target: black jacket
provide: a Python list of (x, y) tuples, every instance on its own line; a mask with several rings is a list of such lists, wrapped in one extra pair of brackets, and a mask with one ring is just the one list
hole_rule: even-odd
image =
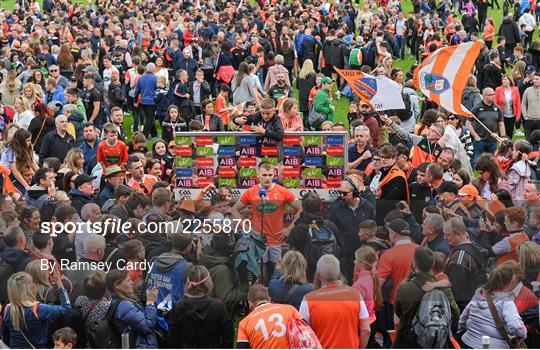
[[(211, 97), (211, 89), (209, 84), (207, 81), (203, 80), (201, 84), (200, 95), (200, 101), (201, 103), (205, 100), (209, 98), (210, 95)], [(193, 101), (194, 93), (194, 88), (193, 88), (195, 81), (191, 81), (188, 86), (188, 92), (192, 101)]]
[(45, 135), (54, 130), (55, 130), (55, 119), (48, 116), (45, 120), (41, 117), (37, 117), (32, 119), (29, 125), (28, 130), (32, 135), (32, 142), (34, 146), (34, 150), (38, 151), (41, 149), (41, 145)]
[(509, 44), (516, 44), (520, 42), (519, 28), (518, 27), (515, 21), (514, 21), (510, 18), (504, 18), (502, 23), (500, 27), (499, 26), (499, 31), (498, 35), (503, 37), (506, 39), (506, 43)]
[[(380, 189), (381, 193), (380, 197), (377, 202), (376, 219), (377, 225), (383, 226), (385, 217), (391, 210), (395, 209), (398, 203), (403, 200), (407, 200), (407, 182), (403, 177), (399, 176), (394, 178), (387, 183)], [(391, 168), (384, 171), (380, 179), (382, 181), (389, 172)]]
[(335, 38), (330, 45), (330, 62), (326, 62), (327, 66), (329, 64), (333, 67), (340, 68), (338, 69), (343, 69), (344, 67), (345, 61), (344, 56), (345, 58), (345, 46), (343, 40), (336, 38)]
[(32, 261), (32, 257), (30, 255), (27, 251), (11, 247), (6, 247), (0, 256), (0, 258), (14, 268), (16, 272), (24, 271), (27, 265)]
[(207, 296), (200, 298), (191, 298), (184, 295), (184, 298), (176, 303), (175, 307), (169, 314), (169, 321), (168, 344), (173, 348), (233, 348), (234, 331), (232, 319), (224, 303), (220, 300)]
[(71, 198), (72, 202), (71, 206), (75, 209), (76, 209), (79, 215), (81, 215), (81, 211), (83, 206), (86, 204), (90, 203), (94, 203), (94, 202), (93, 198), (91, 198), (85, 195), (81, 192), (75, 189), (72, 189), (69, 194)]
[(299, 101), (299, 112), (309, 112), (309, 95), (312, 88), (316, 86), (316, 76), (317, 75), (313, 74), (308, 76), (304, 79), (299, 78), (295, 81), (298, 89)]
[(494, 64), (490, 63), (484, 66), (483, 82), (481, 86), (484, 88), (489, 87), (495, 90), (497, 87), (502, 85), (502, 77), (503, 71), (498, 67)]
[[(259, 113), (252, 115), (248, 115), (246, 125), (259, 125), (264, 127), (265, 131), (264, 138), (276, 141), (282, 141), (284, 134), (283, 124), (282, 126), (281, 120), (276, 113), (273, 118), (266, 122), (262, 118), (260, 111)], [(237, 117), (233, 120), (237, 125), (236, 119), (241, 117)]]
[[(221, 117), (215, 114), (210, 115), (209, 127), (209, 131), (225, 131), (224, 126)], [(203, 125), (205, 124), (204, 117), (201, 113), (200, 115), (195, 116), (194, 120), (196, 120), (200, 121)]]
[(39, 156), (40, 164), (43, 164), (43, 160), (49, 157), (55, 157), (59, 159), (62, 164), (67, 154), (70, 149), (76, 146), (75, 141), (72, 136), (68, 132), (63, 138), (58, 134), (57, 130), (53, 130), (44, 136), (40, 149)]

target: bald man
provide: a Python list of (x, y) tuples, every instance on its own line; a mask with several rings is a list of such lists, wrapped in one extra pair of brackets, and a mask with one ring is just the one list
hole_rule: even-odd
[(67, 132), (68, 126), (68, 118), (64, 115), (61, 114), (56, 117), (55, 122), (56, 129), (45, 135), (42, 142), (39, 154), (40, 164), (42, 164), (45, 158), (54, 157), (58, 158), (62, 163), (66, 155), (71, 148), (75, 147), (75, 139)]
[[(491, 88), (485, 88), (483, 91), (483, 97), (482, 102), (472, 108), (471, 112), (476, 116), (476, 119), (467, 119), (466, 126), (470, 131), (473, 138), (473, 143), (474, 153), (472, 161), (473, 166), (480, 155), (485, 152), (493, 154), (495, 153), (497, 142), (497, 138), (506, 138), (506, 133), (504, 123), (504, 118), (502, 109), (494, 103), (495, 95), (495, 91)], [(479, 121), (484, 125), (483, 127)]]

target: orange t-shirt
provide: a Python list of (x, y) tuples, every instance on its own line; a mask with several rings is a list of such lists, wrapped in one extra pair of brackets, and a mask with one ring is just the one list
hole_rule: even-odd
[(250, 314), (240, 321), (238, 328), (237, 343), (244, 342), (249, 343), (249, 348), (254, 349), (289, 349), (290, 345), (287, 330), (287, 326), (292, 319), (302, 319), (301, 314), (291, 305), (265, 303), (256, 307)]
[(105, 172), (105, 168), (113, 165), (117, 165), (121, 166), (128, 162), (128, 149), (125, 143), (119, 140), (117, 140), (116, 144), (113, 146), (108, 145), (107, 141), (103, 141), (98, 145), (97, 156), (97, 160), (99, 163), (103, 163), (104, 169)]
[(358, 349), (360, 345), (360, 338), (359, 334), (360, 320), (369, 319), (369, 314), (359, 291), (355, 288), (331, 284), (309, 293), (305, 295), (300, 307), (300, 312), (305, 320), (309, 323), (319, 340), (324, 349), (335, 348)]
[(280, 239), (280, 232), (283, 228), (284, 214), (284, 205), (293, 203), (296, 199), (295, 195), (289, 190), (275, 183), (272, 188), (266, 191), (267, 202), (264, 206), (259, 195), (260, 186), (258, 185), (252, 187), (242, 194), (240, 200), (243, 205), (252, 205), (252, 219), (253, 229), (257, 232), (262, 232), (266, 238), (266, 244), (269, 246), (281, 245), (283, 243)]
[(226, 101), (225, 97), (222, 96), (218, 94), (216, 98), (216, 103), (215, 108), (216, 114), (220, 115), (222, 119), (223, 125), (227, 126), (229, 122), (230, 114), (228, 113), (222, 113), (222, 110), (225, 109), (227, 101)]
[(401, 240), (403, 241), (398, 241), (396, 245), (382, 254), (379, 263), (379, 277), (386, 280), (386, 279), (391, 278), (393, 283), (390, 298), (390, 303), (393, 304), (397, 289), (402, 282), (407, 278), (410, 273), (412, 263), (415, 250), (420, 246), (408, 240)]
[(483, 32), (484, 41), (494, 41), (495, 29), (491, 24), (486, 24), (488, 25), (485, 25)]

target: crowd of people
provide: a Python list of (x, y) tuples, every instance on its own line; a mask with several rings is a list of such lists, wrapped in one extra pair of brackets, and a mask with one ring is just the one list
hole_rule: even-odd
[[(535, 40), (540, 14), (540, 6), (531, 1), (413, 0), (412, 4), (381, 0), (359, 4), (348, 0), (314, 2), (262, 0), (127, 1), (101, 0), (85, 5), (65, 0), (28, 0), (0, 12), (0, 129), (2, 153), (0, 159), (0, 290), (2, 343), (10, 348), (167, 348), (393, 348), (482, 348), (488, 336), (491, 348), (540, 347), (539, 307), (540, 285), (540, 187), (538, 162), (540, 137), (540, 40)], [(258, 151), (268, 143), (280, 146), (288, 131), (340, 131), (348, 135), (346, 174), (336, 189), (340, 198), (328, 203), (314, 190), (299, 198), (279, 181), (272, 162), (256, 162), (257, 184), (238, 194), (236, 188), (209, 183), (196, 198), (176, 196), (176, 132), (232, 131), (256, 135)], [(462, 103), (475, 117), (455, 116), (419, 94), (413, 84), (413, 70), (427, 55), (442, 47), (473, 41), (484, 44), (462, 95)], [(359, 99), (333, 68), (352, 69), (392, 79), (400, 85), (405, 109), (379, 111), (368, 101)], [(502, 6), (504, 19), (497, 28), (488, 8)], [(401, 70), (393, 62), (417, 59), (409, 71)], [(338, 105), (348, 105), (348, 113), (338, 112)]]

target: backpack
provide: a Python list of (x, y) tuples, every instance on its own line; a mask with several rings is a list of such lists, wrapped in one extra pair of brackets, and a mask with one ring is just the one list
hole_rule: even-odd
[(289, 322), (287, 326), (289, 341), (290, 345), (290, 349), (321, 349), (323, 348), (317, 336), (311, 327), (302, 319), (298, 319), (292, 318)]
[(351, 68), (354, 68), (361, 67), (363, 63), (363, 57), (364, 55), (363, 48), (359, 46), (355, 46), (350, 51), (348, 63)]
[(405, 107), (404, 109), (399, 109), (394, 111), (396, 116), (402, 121), (403, 121), (407, 120), (411, 118), (413, 114), (412, 107), (411, 98), (411, 94), (409, 93), (403, 93), (401, 94)]
[[(412, 321), (412, 329), (417, 338), (417, 343), (420, 348), (437, 348), (439, 349), (446, 348), (447, 343), (451, 336), (451, 329), (452, 317), (450, 304), (448, 298), (442, 289), (434, 289), (424, 294), (417, 312)], [(417, 286), (421, 288), (423, 284), (418, 278), (414, 277), (411, 281)]]
[(7, 293), (7, 282), (10, 277), (16, 272), (15, 268), (4, 260), (2, 258), (0, 261), (0, 303), (5, 304), (9, 302), (9, 299)]
[(314, 219), (310, 225), (309, 223), (308, 232), (308, 238), (306, 248), (306, 259), (309, 266), (315, 266), (320, 257), (326, 254), (330, 254), (336, 256), (338, 251), (338, 247), (336, 238), (333, 232), (329, 229), (327, 225), (324, 225), (324, 221), (318, 222)]
[(120, 348), (122, 345), (121, 337), (116, 330), (113, 322), (114, 316), (121, 300), (116, 299), (112, 299), (104, 319), (94, 322), (91, 327), (87, 331), (87, 340), (92, 348)]

